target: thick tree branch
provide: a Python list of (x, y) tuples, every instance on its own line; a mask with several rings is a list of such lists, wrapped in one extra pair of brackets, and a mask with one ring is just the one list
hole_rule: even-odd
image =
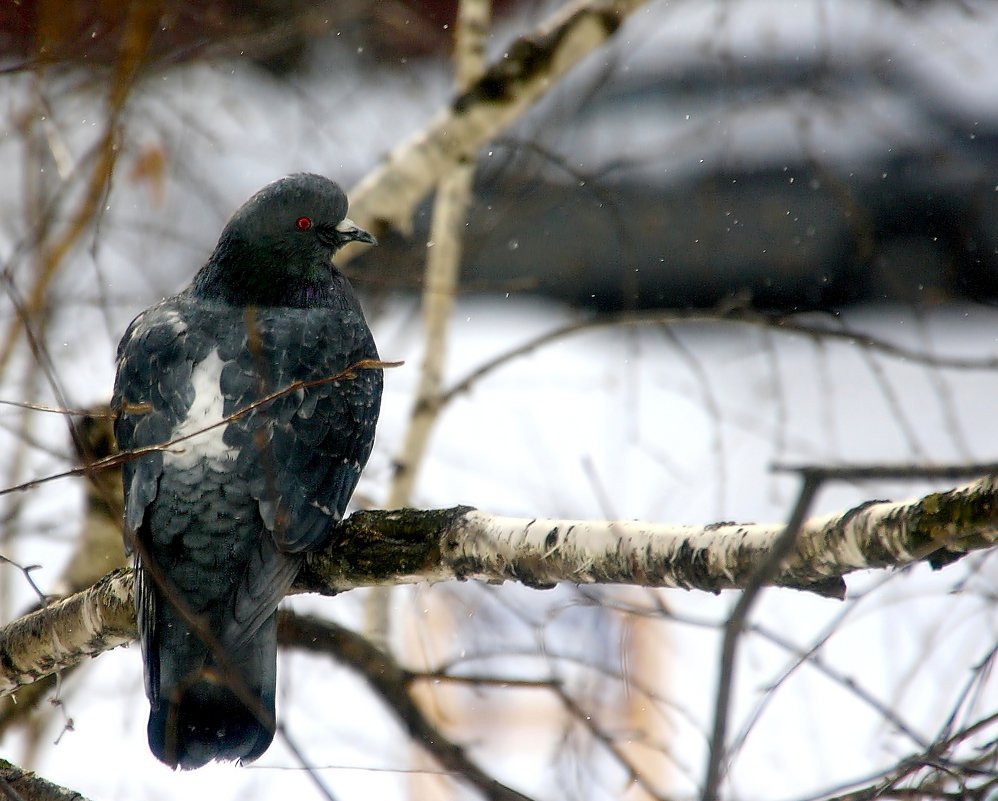
[[(637, 521), (589, 521), (499, 517), (464, 506), (448, 510), (356, 513), (343, 523), (337, 543), (311, 558), (300, 580), (306, 591), (337, 592), (360, 586), (473, 578), (494, 583), (512, 580), (536, 587), (547, 587), (560, 582), (630, 584), (649, 587), (675, 587), (712, 591), (743, 588), (751, 575), (768, 556), (784, 529), (784, 524), (715, 523), (704, 526), (654, 524)], [(904, 502), (868, 502), (846, 512), (806, 519), (791, 554), (767, 585), (807, 590), (831, 597), (844, 596), (843, 576), (855, 570), (903, 566), (923, 559), (938, 565), (969, 551), (991, 547), (998, 538), (998, 477), (986, 477), (955, 489)]]
[(0, 798), (9, 799), (13, 801), (88, 801), (84, 796), (76, 792), (54, 784), (36, 775), (30, 771), (26, 771), (0, 758)]
[[(76, 540), (76, 546), (57, 583), (56, 594), (67, 595), (82, 591), (96, 582), (110, 570), (125, 565), (126, 559), (122, 544), (121, 524), (122, 514), (122, 482), (120, 469), (88, 472), (86, 511), (83, 526)], [(82, 416), (76, 426), (78, 436), (75, 443), (84, 470), (92, 460), (108, 457), (115, 449), (110, 413), (106, 406), (79, 412)], [(17, 694), (16, 703), (10, 698), (0, 698), (0, 739), (10, 726), (33, 721), (38, 704), (55, 688), (55, 680), (51, 677), (45, 681), (37, 681)]]
[[(721, 523), (698, 527), (626, 521), (582, 521), (499, 517), (464, 506), (445, 510), (410, 510), (358, 512), (343, 522), (327, 549), (308, 558), (294, 591), (333, 594), (358, 587), (471, 579), (499, 583), (511, 580), (535, 587), (549, 587), (559, 582), (628, 584), (716, 591), (744, 588), (778, 541), (785, 525)], [(998, 537), (998, 477), (992, 476), (908, 502), (868, 502), (848, 511), (805, 520), (791, 553), (767, 584), (816, 592), (829, 597), (842, 597), (846, 588), (842, 577), (856, 570), (904, 566), (922, 560), (939, 567), (967, 552), (993, 547)], [(134, 635), (131, 572), (119, 569), (91, 588), (25, 617), (0, 630), (0, 695), (129, 640)]]

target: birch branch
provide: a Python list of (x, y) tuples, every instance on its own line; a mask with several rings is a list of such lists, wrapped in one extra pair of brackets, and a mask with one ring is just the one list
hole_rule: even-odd
[[(382, 164), (349, 191), (351, 219), (376, 235), (382, 235), (391, 227), (408, 233), (415, 207), (441, 179), (459, 163), (473, 158), (478, 149), (494, 138), (520, 116), (581, 59), (605, 43), (629, 15), (644, 4), (644, 0), (582, 0), (566, 4), (533, 33), (517, 39), (498, 62), (493, 63), (449, 107), (438, 114), (425, 129), (394, 149)], [(337, 259), (343, 265), (354, 255), (348, 248)]]
[[(458, 281), (467, 207), (469, 203), (475, 166), (470, 154), (458, 160), (439, 182), (434, 205), (425, 273), (422, 302), (425, 333), (425, 352), (415, 401), (403, 450), (397, 459), (387, 506), (392, 509), (409, 505), (415, 480), (415, 472), (425, 450), (438, 405), (436, 399), (440, 391), (447, 350), (450, 319)], [(459, 93), (466, 92), (485, 71), (484, 47), (491, 14), (490, 0), (462, 0), (458, 5), (455, 33), (455, 86)]]
[[(439, 399), (449, 348), (452, 315), (459, 279), (468, 207), (471, 199), (475, 168), (474, 153), (469, 153), (459, 159), (437, 184), (434, 202), (422, 296), (422, 306), (425, 334), (423, 359), (416, 392), (402, 449), (396, 458), (387, 503), (389, 509), (411, 506), (413, 492), (440, 409)], [(491, 0), (460, 0), (457, 9), (454, 47), (455, 87), (458, 94), (466, 92), (485, 72), (485, 40), (491, 20)], [(384, 587), (371, 591), (367, 606), (366, 632), (374, 642), (390, 652), (392, 587)], [(408, 793), (414, 798), (435, 797), (442, 800), (454, 798), (454, 787), (440, 786), (438, 777), (419, 769), (425, 765), (425, 750), (419, 749), (410, 755), (411, 765), (417, 771), (409, 777)], [(464, 709), (448, 709), (448, 691), (429, 690), (430, 696), (418, 695), (410, 700), (414, 708), (423, 712), (428, 723), (440, 725), (464, 717)], [(449, 614), (439, 614), (434, 625), (439, 635), (453, 634), (453, 621)], [(433, 730), (418, 732), (417, 741), (434, 735)], [(517, 794), (521, 801), (528, 801), (525, 796)]]
[[(635, 521), (592, 521), (499, 517), (466, 506), (449, 509), (356, 512), (342, 524), (324, 551), (309, 556), (293, 591), (333, 594), (360, 587), (472, 579), (496, 583), (513, 580), (539, 589), (561, 582), (626, 584), (715, 591), (743, 588), (785, 530), (784, 524), (717, 523), (704, 526), (666, 525)], [(844, 576), (857, 570), (901, 567), (924, 560), (938, 567), (964, 554), (993, 547), (998, 539), (998, 476), (989, 476), (947, 491), (904, 502), (869, 502), (844, 512), (806, 519), (792, 551), (767, 585), (811, 591), (833, 599), (845, 596)], [(91, 588), (16, 621), (0, 631), (0, 695), (128, 641), (135, 634), (130, 570), (111, 572)]]
[(45, 676), (78, 664), (87, 658), (127, 643), (136, 637), (132, 572), (124, 567), (110, 573), (92, 586), (63, 600), (56, 601), (11, 623), (0, 631), (0, 697)]
[(87, 801), (86, 797), (72, 790), (59, 786), (40, 777), (31, 771), (23, 770), (0, 757), (0, 797), (12, 799), (16, 801)]

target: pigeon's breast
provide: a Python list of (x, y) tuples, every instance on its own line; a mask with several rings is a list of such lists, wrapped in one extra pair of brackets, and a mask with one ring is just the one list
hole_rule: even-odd
[(182, 440), (170, 446), (164, 454), (164, 469), (188, 470), (203, 466), (220, 469), (232, 462), (238, 454), (235, 449), (225, 443), (223, 437), (226, 426), (222, 421), (224, 417), (224, 400), (220, 387), (221, 374), (225, 363), (214, 349), (193, 367), (190, 378), (193, 400), (185, 416), (171, 431), (171, 441)]

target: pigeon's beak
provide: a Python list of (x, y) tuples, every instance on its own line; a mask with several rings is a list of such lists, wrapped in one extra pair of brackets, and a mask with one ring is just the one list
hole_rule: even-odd
[(335, 226), (338, 236), (341, 245), (353, 241), (376, 245), (377, 241), (375, 237), (365, 230), (359, 227), (350, 218), (344, 218), (340, 223)]

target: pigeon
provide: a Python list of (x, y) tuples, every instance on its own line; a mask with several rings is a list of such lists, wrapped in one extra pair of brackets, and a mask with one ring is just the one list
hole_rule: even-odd
[(264, 187), (235, 212), (224, 228), (213, 252), (187, 288), (136, 316), (119, 344), (113, 402), (117, 444), (130, 458), (123, 464), (125, 548), (134, 554), (136, 612), (149, 702), (148, 739), (152, 753), (170, 768), (195, 769), (213, 760), (251, 762), (266, 751), (275, 735), (276, 607), (292, 585), (306, 554), (327, 545), (346, 508), (372, 449), (384, 382), (375, 342), (351, 285), (332, 263), (333, 254), (348, 241), (375, 244), (375, 238), (347, 218), (347, 197), (336, 183), (317, 174), (294, 174)]

